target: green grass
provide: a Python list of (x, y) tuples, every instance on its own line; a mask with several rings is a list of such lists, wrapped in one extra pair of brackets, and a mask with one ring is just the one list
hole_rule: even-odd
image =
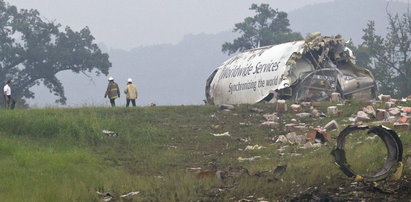
[[(319, 186), (333, 188), (341, 186), (341, 179), (347, 179), (334, 163), (334, 160), (330, 153), (336, 140), (331, 140), (330, 144), (321, 148), (303, 149), (298, 146), (287, 146), (285, 155), (280, 155), (277, 150), (286, 144), (275, 144), (266, 138), (287, 134), (283, 125), (296, 116), (290, 113), (282, 116), (282, 120), (278, 128), (273, 129), (259, 125), (263, 120), (262, 114), (250, 111), (254, 107), (263, 109), (265, 113), (273, 113), (275, 108), (273, 104), (239, 105), (232, 112), (220, 111), (214, 106), (168, 106), (125, 108), (36, 109), (30, 110), (0, 111), (0, 197), (2, 201), (99, 201), (96, 191), (109, 192), (118, 200), (120, 195), (133, 191), (141, 192), (129, 200), (138, 201), (218, 201), (237, 200), (251, 196), (268, 200), (282, 199), (298, 193), (310, 186)], [(366, 140), (360, 136), (347, 139), (347, 155), (348, 160), (356, 170), (371, 172), (378, 168), (385, 153), (384, 145), (378, 140)], [(249, 170), (250, 174), (273, 170), (277, 165), (288, 165), (286, 172), (277, 180), (269, 180), (264, 177), (247, 176), (227, 179), (223, 181), (212, 178), (196, 179), (196, 172), (189, 169), (199, 167), (203, 170), (220, 170), (224, 171), (241, 166)], [(404, 154), (411, 154), (411, 144), (410, 131), (398, 131), (404, 144)], [(334, 117), (300, 120), (314, 126), (323, 126)], [(343, 108), (345, 116), (349, 116), (361, 108), (359, 103), (353, 102)], [(251, 162), (238, 162), (237, 157), (246, 157), (261, 156), (261, 158)], [(119, 137), (109, 137), (101, 133), (104, 129), (119, 132)], [(265, 147), (260, 150), (242, 151), (246, 146), (258, 144)], [(212, 133), (221, 133), (228, 131), (232, 137), (213, 137)], [(336, 118), (341, 125), (349, 123), (344, 121), (347, 117)], [(325, 103), (319, 109), (325, 112), (330, 103)], [(238, 138), (250, 138), (251, 142), (241, 142)], [(335, 131), (330, 133), (335, 138), (339, 131)], [(302, 154), (292, 157), (291, 153)]]

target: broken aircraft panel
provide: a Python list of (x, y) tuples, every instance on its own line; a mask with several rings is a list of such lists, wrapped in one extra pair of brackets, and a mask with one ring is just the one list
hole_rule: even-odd
[(339, 36), (335, 37), (324, 37), (317, 33), (311, 35), (304, 41), (298, 41), (263, 47), (246, 51), (235, 56), (227, 60), (211, 74), (206, 83), (206, 94), (207, 102), (211, 104), (235, 104), (256, 103), (264, 101), (274, 101), (278, 99), (295, 99), (299, 101), (321, 101), (330, 99), (331, 93), (335, 92), (339, 92), (343, 98), (371, 99), (375, 97), (376, 85), (373, 77), (369, 70), (355, 65), (355, 60), (351, 50), (346, 47), (346, 41)]

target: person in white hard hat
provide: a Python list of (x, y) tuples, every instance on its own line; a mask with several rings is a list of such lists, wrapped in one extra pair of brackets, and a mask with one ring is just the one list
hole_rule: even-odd
[(127, 82), (127, 86), (125, 88), (124, 92), (126, 95), (126, 107), (128, 107), (131, 101), (132, 104), (135, 108), (136, 104), (135, 100), (136, 100), (138, 96), (138, 95), (136, 86), (132, 84), (132, 80), (130, 77)]
[(104, 96), (106, 99), (107, 95), (109, 99), (112, 107), (115, 107), (115, 99), (120, 97), (120, 93), (119, 89), (118, 84), (114, 82), (114, 78), (113, 77), (109, 77), (108, 80), (109, 81), (107, 89)]

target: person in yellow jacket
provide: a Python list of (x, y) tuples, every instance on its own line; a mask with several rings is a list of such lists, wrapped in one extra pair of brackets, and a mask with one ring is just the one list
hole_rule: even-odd
[(135, 107), (136, 105), (135, 99), (136, 100), (138, 96), (138, 95), (136, 86), (132, 84), (132, 79), (130, 78), (129, 77), (127, 85), (124, 90), (124, 92), (126, 95), (126, 107), (128, 107), (131, 101), (133, 106)]
[(109, 81), (107, 89), (104, 96), (106, 99), (107, 95), (109, 99), (112, 107), (115, 107), (115, 99), (120, 97), (120, 93), (119, 88), (117, 83), (115, 83), (113, 77), (109, 77), (108, 81)]

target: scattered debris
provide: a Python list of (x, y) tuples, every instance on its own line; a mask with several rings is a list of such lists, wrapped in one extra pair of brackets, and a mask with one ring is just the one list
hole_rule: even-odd
[(235, 107), (233, 105), (225, 104), (221, 104), (219, 107), (220, 110), (233, 110)]
[(120, 198), (123, 198), (136, 195), (140, 193), (139, 191), (134, 191), (136, 192), (130, 192), (126, 194), (121, 195)]
[(339, 124), (334, 120), (331, 121), (324, 126), (324, 130), (325, 129), (328, 131), (335, 130), (339, 130)]
[(391, 116), (399, 116), (401, 113), (400, 109), (399, 109), (395, 107), (391, 108), (389, 108), (388, 111)]
[(230, 132), (224, 132), (226, 133), (218, 134), (212, 134), (213, 136), (217, 137), (228, 136), (232, 136), (228, 133)]
[(367, 113), (366, 113), (363, 111), (358, 111), (357, 114), (356, 121), (369, 121), (371, 120)]
[(385, 105), (386, 110), (387, 109), (395, 107), (395, 102), (386, 102)]
[(219, 129), (220, 127), (220, 125), (216, 124), (211, 125), (211, 128), (214, 129)]
[(291, 132), (287, 134), (286, 137), (287, 141), (291, 144), (299, 144), (303, 143), (304, 139), (305, 140), (304, 136), (300, 135), (298, 135), (294, 132)]
[(369, 105), (365, 107), (364, 106), (363, 110), (367, 115), (368, 113), (368, 116), (373, 118), (376, 117), (376, 112), (374, 108), (372, 107), (374, 106)]
[(280, 143), (287, 143), (288, 141), (287, 137), (283, 135), (281, 135), (277, 138), (276, 143), (282, 142)]
[(268, 121), (278, 121), (279, 119), (279, 117), (275, 114), (277, 113), (272, 113), (274, 114), (264, 114), (263, 117)]
[(327, 115), (331, 116), (335, 116), (338, 115), (338, 110), (337, 106), (329, 106), (327, 109)]
[(256, 159), (260, 159), (262, 157), (260, 156), (256, 156), (248, 158), (238, 157), (238, 161), (242, 162), (247, 161), (251, 161), (249, 162), (256, 160)]
[(100, 192), (98, 191), (96, 192), (99, 197), (102, 200), (107, 202), (112, 200), (113, 196), (108, 192)]
[(102, 130), (102, 134), (103, 133), (108, 136), (114, 137), (118, 136), (118, 133), (113, 131), (106, 130)]
[(384, 95), (382, 94), (377, 97), (382, 101), (387, 102), (391, 99), (391, 96), (389, 95)]
[(235, 139), (241, 142), (245, 142), (246, 143), (251, 142), (251, 138), (249, 137), (245, 137), (247, 138), (237, 138)]
[(306, 108), (310, 108), (311, 106), (311, 102), (302, 102), (300, 103), (302, 107)]
[(292, 111), (292, 112), (297, 113), (301, 111), (301, 105), (297, 104), (292, 104), (290, 107)]
[(314, 144), (309, 141), (310, 142), (308, 142), (303, 145), (304, 146), (300, 148), (304, 149), (315, 148), (321, 147), (321, 143), (314, 143)]
[(251, 112), (260, 113), (264, 112), (264, 110), (257, 108), (251, 108), (250, 110)]
[(388, 119), (389, 115), (389, 113), (384, 109), (377, 109), (376, 114), (376, 119), (379, 121)]
[(192, 171), (197, 171), (203, 169), (200, 167), (195, 167), (193, 168), (187, 168), (187, 170)]
[(394, 124), (394, 128), (397, 129), (409, 129), (409, 123), (403, 123), (395, 122)]
[(261, 124), (261, 125), (266, 126), (272, 127), (276, 127), (280, 124), (278, 122), (272, 121), (266, 121), (262, 123)]
[(277, 99), (276, 110), (278, 113), (282, 113), (287, 112), (287, 104), (285, 100), (278, 100)]
[(302, 118), (308, 118), (312, 115), (310, 113), (302, 112), (304, 113), (300, 113), (296, 114), (297, 117)]
[(307, 140), (312, 143), (325, 143), (329, 141), (328, 133), (323, 129), (315, 128), (317, 129), (310, 129), (306, 136)]
[(320, 117), (321, 114), (320, 111), (314, 108), (311, 110), (311, 117), (316, 118)]
[(332, 93), (331, 96), (331, 102), (336, 103), (340, 102), (341, 96), (341, 94), (339, 93)]
[(244, 151), (251, 150), (259, 150), (265, 147), (257, 145), (256, 145), (252, 146), (247, 146), (244, 150)]

